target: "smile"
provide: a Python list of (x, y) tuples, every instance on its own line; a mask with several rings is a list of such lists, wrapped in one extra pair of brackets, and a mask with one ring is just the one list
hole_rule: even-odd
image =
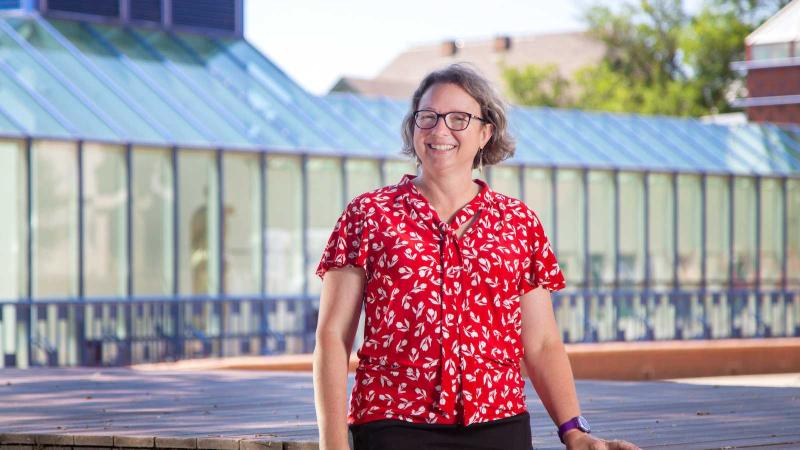
[(438, 151), (449, 151), (453, 150), (457, 146), (453, 145), (441, 144), (435, 145), (431, 144), (427, 144), (427, 148)]

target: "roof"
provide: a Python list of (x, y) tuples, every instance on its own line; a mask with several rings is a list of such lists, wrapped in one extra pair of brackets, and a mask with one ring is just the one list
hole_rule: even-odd
[(346, 92), (362, 94), (368, 96), (386, 96), (401, 99), (410, 98), (417, 87), (417, 83), (404, 80), (378, 79), (369, 79), (345, 76), (339, 79), (339, 81), (331, 88), (330, 92)]
[[(800, 174), (800, 127), (781, 127), (768, 123), (723, 124), (703, 122), (697, 119), (612, 113), (537, 107), (511, 107), (509, 122), (512, 134), (517, 139), (517, 152), (508, 163), (524, 165), (607, 169), (747, 174), (756, 175)], [(385, 98), (376, 98), (340, 93), (327, 95), (325, 99), (337, 113), (350, 119), (371, 139), (386, 148), (397, 149), (401, 147), (399, 128), (408, 107), (408, 102)]]
[(326, 104), (304, 90), (244, 39), (225, 38), (62, 20), (45, 19), (35, 14), (23, 16), (0, 15), (0, 133), (26, 136), (125, 142), (147, 145), (247, 149), (269, 148), (274, 150), (375, 155), (384, 150), (363, 139), (361, 134), (336, 117)]
[(533, 64), (542, 65), (555, 65), (563, 77), (571, 79), (579, 68), (599, 62), (605, 53), (605, 45), (583, 32), (567, 32), (514, 37), (508, 37), (509, 48), (505, 50), (496, 50), (497, 39), (507, 39), (502, 37), (493, 39), (472, 41), (456, 42), (456, 53), (448, 56), (443, 53), (443, 44), (428, 45), (413, 48), (399, 55), (378, 74), (375, 79), (404, 80), (416, 85), (427, 73), (456, 62), (470, 62), (483, 74), (498, 86), (503, 86), (502, 65), (517, 67)]
[[(320, 97), (308, 93), (244, 39), (221, 38), (134, 28), (45, 19), (39, 16), (0, 16), (0, 136), (22, 138), (84, 140), (131, 144), (373, 158), (400, 158), (400, 123), (409, 106), (406, 101), (341, 93)], [(518, 151), (509, 163), (541, 166), (776, 175), (800, 175), (800, 127), (782, 127), (771, 124), (704, 124), (698, 120), (540, 108), (512, 107), (509, 124), (518, 142)]]
[(779, 43), (800, 42), (800, 0), (793, 0), (750, 34), (745, 40), (747, 46)]

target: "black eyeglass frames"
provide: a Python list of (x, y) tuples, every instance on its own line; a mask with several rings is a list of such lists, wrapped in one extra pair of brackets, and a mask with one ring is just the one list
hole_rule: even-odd
[(440, 117), (444, 118), (445, 124), (451, 131), (462, 131), (468, 127), (472, 118), (476, 119), (486, 123), (486, 119), (465, 112), (453, 111), (447, 113), (441, 114), (431, 110), (423, 110), (414, 111), (414, 119), (417, 126), (421, 129), (431, 129), (436, 126)]

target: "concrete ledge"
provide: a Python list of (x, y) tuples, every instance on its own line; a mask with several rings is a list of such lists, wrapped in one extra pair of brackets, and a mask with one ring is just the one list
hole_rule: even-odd
[(800, 338), (771, 338), (767, 339), (748, 339), (677, 341), (591, 344), (573, 344), (568, 346), (568, 353), (576, 379), (629, 380), (644, 380), (731, 375), (800, 372)]
[(155, 437), (139, 436), (113, 436), (114, 447), (142, 448), (155, 448)]
[(74, 445), (74, 435), (46, 434), (35, 434), (34, 437), (37, 446), (55, 446), (70, 447)]
[(197, 438), (187, 438), (165, 437), (155, 437), (155, 448), (176, 449), (197, 449)]
[(0, 436), (0, 445), (9, 445), (13, 444), (18, 445), (35, 445), (35, 439), (34, 435), (30, 434), (12, 433), (2, 433)]
[(314, 441), (282, 441), (263, 439), (218, 438), (170, 437), (81, 435), (2, 433), (0, 437), (0, 450), (61, 450), (131, 450), (152, 449), (192, 449), (215, 450), (319, 450), (319, 443)]
[(105, 435), (74, 435), (74, 446), (91, 447), (113, 447), (114, 443), (113, 436)]
[[(760, 339), (692, 340), (686, 341), (617, 342), (581, 344), (565, 344), (576, 379), (632, 380), (644, 380), (732, 375), (800, 372), (800, 338), (768, 338)], [(310, 371), (312, 367), (312, 354), (261, 356), (195, 360), (132, 366), (137, 370), (210, 370), (225, 369), (279, 371)], [(350, 361), (350, 372), (355, 371), (357, 360), (354, 354)]]
[(197, 438), (197, 448), (207, 450), (240, 450), (239, 441), (235, 439), (217, 438)]

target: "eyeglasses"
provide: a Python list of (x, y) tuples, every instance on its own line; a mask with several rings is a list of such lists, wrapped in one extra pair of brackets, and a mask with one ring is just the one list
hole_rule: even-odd
[(421, 129), (431, 129), (437, 126), (440, 117), (444, 118), (445, 124), (451, 131), (462, 131), (468, 127), (471, 119), (474, 118), (485, 123), (487, 122), (485, 119), (465, 112), (454, 111), (443, 114), (430, 110), (419, 110), (414, 112), (414, 119), (417, 126)]

